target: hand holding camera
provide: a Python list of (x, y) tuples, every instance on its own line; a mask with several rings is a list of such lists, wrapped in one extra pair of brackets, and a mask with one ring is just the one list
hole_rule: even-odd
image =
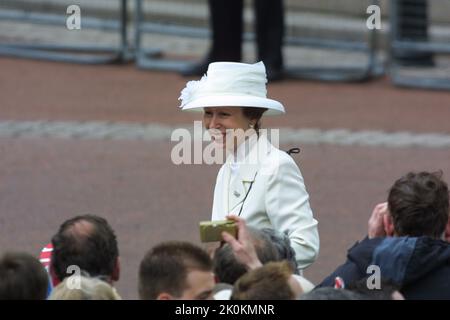
[(206, 221), (200, 222), (200, 238), (202, 242), (224, 241), (233, 248), (233, 253), (238, 261), (244, 265), (250, 270), (258, 268), (262, 265), (256, 253), (256, 250), (250, 236), (244, 219), (236, 216), (227, 216), (227, 220), (213, 221)]
[(221, 220), (217, 221), (204, 221), (200, 222), (200, 236), (201, 242), (208, 242), (223, 241), (222, 232), (227, 232), (236, 238), (238, 231), (237, 226), (235, 221), (231, 220)]

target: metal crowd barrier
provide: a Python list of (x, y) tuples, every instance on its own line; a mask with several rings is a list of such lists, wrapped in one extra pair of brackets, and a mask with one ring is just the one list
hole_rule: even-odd
[[(364, 63), (357, 65), (342, 66), (338, 64), (334, 66), (325, 66), (321, 63), (315, 64), (307, 61), (301, 65), (286, 65), (286, 73), (289, 77), (307, 79), (312, 79), (324, 81), (362, 81), (384, 74), (384, 68), (377, 56), (378, 48), (377, 29), (369, 30), (366, 26), (367, 15), (365, 11), (360, 14), (359, 27), (364, 29), (365, 37), (360, 40), (336, 39), (331, 37), (317, 36), (300, 37), (294, 34), (289, 34), (289, 29), (285, 38), (285, 46), (312, 48), (329, 53), (335, 51), (341, 54), (353, 54), (358, 53), (363, 57)], [(166, 59), (157, 48), (150, 48), (143, 45), (143, 37), (148, 34), (160, 34), (178, 36), (195, 39), (203, 39), (208, 42), (210, 38), (210, 31), (208, 27), (184, 25), (178, 21), (174, 23), (167, 21), (160, 22), (146, 21), (143, 6), (146, 2), (142, 0), (136, 0), (135, 13), (135, 38), (136, 60), (138, 67), (147, 69), (179, 71), (189, 63), (184, 58), (174, 59)], [(255, 37), (252, 32), (245, 32), (243, 41), (253, 41)], [(379, 5), (379, 0), (366, 0), (368, 6), (372, 4)], [(286, 20), (289, 20), (290, 13), (286, 11)], [(334, 22), (331, 17), (330, 24)]]
[(208, 37), (208, 31), (206, 30), (184, 26), (179, 26), (167, 24), (163, 24), (145, 21), (144, 15), (143, 4), (143, 0), (135, 0), (134, 20), (135, 24), (135, 30), (134, 43), (136, 64), (139, 68), (148, 69), (170, 71), (179, 71), (190, 62), (178, 59), (163, 59), (161, 50), (158, 48), (150, 48), (145, 46), (142, 40), (145, 33), (156, 33), (179, 36), (184, 35), (188, 37)]
[[(117, 19), (110, 20), (91, 17), (86, 17), (83, 13), (83, 6), (81, 6), (82, 12), (82, 29), (99, 29), (117, 34), (120, 43), (116, 46), (96, 44), (73, 44), (75, 45), (52, 43), (9, 43), (0, 39), (0, 55), (36, 59), (86, 64), (96, 64), (119, 63), (125, 62), (133, 58), (127, 40), (127, 0), (118, 0), (119, 9), (117, 13)], [(55, 26), (59, 28), (66, 28), (66, 16), (64, 11), (60, 14), (45, 13), (40, 10), (31, 10), (16, 9), (13, 5), (12, 9), (7, 9), (0, 7), (0, 21), (10, 21), (17, 24), (24, 23), (31, 23), (36, 25)], [(53, 1), (58, 5), (70, 6), (74, 1)]]
[[(353, 82), (365, 81), (384, 74), (384, 65), (379, 56), (379, 33), (377, 29), (367, 29), (366, 24), (367, 16), (365, 10), (359, 18), (359, 28), (366, 30), (364, 38), (356, 40), (342, 38), (338, 39), (333, 36), (312, 36), (308, 37), (288, 36), (285, 43), (300, 47), (321, 49), (325, 51), (343, 54), (352, 54), (359, 53), (365, 62), (351, 66), (343, 66), (339, 65), (333, 66), (323, 66), (319, 65), (307, 66), (290, 66), (287, 72), (293, 77), (305, 79), (325, 81), (355, 81)], [(376, 0), (363, 1), (365, 7), (372, 5), (380, 6), (380, 1)], [(342, 15), (336, 17), (341, 19), (346, 17)], [(333, 24), (333, 18), (330, 16), (330, 23)]]
[(390, 0), (390, 22), (391, 26), (390, 43), (390, 63), (389, 72), (393, 83), (398, 86), (446, 90), (450, 90), (450, 44), (447, 39), (437, 39), (432, 32), (436, 24), (431, 17), (431, 9), (442, 10), (446, 9), (437, 7), (446, 3), (448, 9), (450, 6), (447, 0), (438, 1), (416, 0)]
[[(56, 43), (51, 44), (40, 41), (36, 43), (10, 43), (0, 40), (0, 54), (31, 58), (45, 59), (68, 62), (89, 63), (107, 63), (122, 62), (134, 58), (139, 68), (179, 71), (188, 63), (185, 56), (167, 59), (166, 56), (177, 56), (178, 52), (172, 53), (154, 46), (164, 43), (155, 39), (154, 35), (173, 36), (189, 39), (199, 39), (208, 44), (210, 31), (207, 24), (200, 25), (184, 20), (183, 11), (203, 9), (193, 14), (200, 20), (208, 21), (207, 0), (190, 0), (186, 2), (155, 0), (116, 1), (106, 0), (98, 1), (79, 0), (80, 6), (88, 7), (102, 2), (109, 6), (113, 3), (121, 5), (117, 10), (117, 19), (104, 19), (83, 15), (82, 28), (93, 28), (111, 31), (120, 37), (120, 42), (117, 46), (94, 44), (83, 44), (79, 41), (72, 45)], [(383, 73), (383, 67), (378, 58), (377, 37), (379, 31), (367, 29), (365, 23), (367, 16), (365, 10), (361, 10), (358, 17), (342, 14), (329, 14), (329, 26), (316, 32), (314, 23), (312, 28), (303, 22), (297, 29), (309, 28), (308, 32), (292, 33), (288, 26), (285, 41), (285, 47), (317, 50), (324, 54), (323, 61), (305, 58), (299, 59), (302, 63), (286, 63), (286, 72), (290, 77), (331, 81), (363, 81)], [(23, 0), (4, 0), (0, 5), (0, 21), (29, 22), (36, 24), (57, 25), (61, 28), (65, 28), (65, 14), (53, 14), (35, 10), (35, 4), (59, 3), (70, 4), (71, 0), (43, 0), (39, 1)], [(364, 36), (357, 39), (350, 39), (339, 37), (338, 32), (327, 34), (337, 20), (345, 22), (348, 18), (358, 22), (346, 28), (356, 28)], [(127, 41), (128, 4), (134, 5), (134, 48), (130, 48)], [(327, 58), (336, 52), (342, 56), (359, 54), (364, 63), (355, 63), (350, 59), (345, 67), (338, 58)], [(31, 10), (3, 10), (3, 3), (29, 3)], [(304, 16), (297, 17), (288, 10), (286, 14), (286, 21), (301, 20)], [(246, 42), (254, 41), (254, 35), (250, 30), (243, 35)], [(373, 4), (379, 4), (378, 0), (364, 0), (361, 9)], [(151, 41), (144, 41), (145, 35), (153, 35)], [(246, 18), (248, 24), (253, 22), (251, 16)], [(165, 17), (164, 11), (170, 12)], [(158, 20), (158, 13), (163, 17)], [(336, 62), (333, 66), (328, 61)]]

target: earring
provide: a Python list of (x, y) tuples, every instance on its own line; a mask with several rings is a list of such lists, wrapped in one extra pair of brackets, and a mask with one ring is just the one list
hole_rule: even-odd
[(254, 129), (254, 124), (250, 123), (249, 126), (249, 128)]

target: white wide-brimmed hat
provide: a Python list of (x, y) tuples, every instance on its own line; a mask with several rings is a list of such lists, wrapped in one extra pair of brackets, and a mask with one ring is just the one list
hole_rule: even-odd
[(181, 92), (179, 99), (181, 102), (180, 108), (183, 110), (202, 111), (204, 107), (250, 107), (267, 108), (266, 115), (275, 115), (285, 113), (284, 107), (280, 102), (267, 98), (267, 94), (266, 83), (267, 83), (266, 70), (263, 62), (252, 64), (229, 62), (214, 62), (209, 65), (207, 72), (199, 81), (189, 81)]

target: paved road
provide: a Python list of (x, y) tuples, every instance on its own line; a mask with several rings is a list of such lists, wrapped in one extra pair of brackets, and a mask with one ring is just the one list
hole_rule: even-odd
[[(180, 113), (176, 106), (176, 100), (185, 80), (174, 74), (138, 71), (132, 66), (88, 67), (0, 58), (0, 228), (0, 244), (2, 249), (25, 250), (35, 254), (46, 243), (62, 221), (78, 213), (96, 213), (106, 216), (118, 234), (122, 259), (122, 276), (117, 286), (124, 298), (136, 298), (137, 269), (140, 260), (147, 249), (162, 240), (181, 239), (198, 242), (197, 221), (209, 218), (213, 185), (218, 166), (196, 165), (175, 166), (170, 160), (170, 152), (173, 145), (163, 133), (178, 126), (188, 124), (199, 116)], [(268, 92), (285, 102), (290, 115), (264, 121), (267, 126), (293, 128), (303, 134), (283, 144), (283, 148), (300, 145), (303, 153), (294, 156), (304, 175), (321, 236), (321, 252), (318, 260), (305, 274), (316, 283), (344, 258), (346, 248), (365, 234), (367, 219), (374, 205), (386, 198), (388, 188), (396, 178), (410, 170), (444, 170), (446, 179), (450, 180), (450, 147), (446, 144), (432, 146), (415, 141), (429, 132), (445, 140), (450, 135), (448, 93), (396, 89), (384, 80), (358, 85), (289, 81), (271, 85)], [(376, 130), (391, 143), (370, 145), (371, 138), (353, 145), (344, 145), (337, 139), (330, 141), (320, 140), (330, 132), (336, 134), (336, 129), (348, 129), (346, 138), (350, 139), (367, 130)], [(129, 133), (143, 127), (158, 128), (149, 136), (155, 139), (141, 139)], [(310, 142), (303, 140), (305, 129), (316, 129), (318, 141)], [(98, 134), (100, 129), (116, 131), (116, 136)], [(409, 131), (406, 141), (396, 133)], [(123, 136), (124, 123), (129, 135)], [(404, 141), (397, 148), (394, 141)], [(55, 129), (64, 120), (66, 125)], [(417, 143), (404, 143), (412, 139)]]

